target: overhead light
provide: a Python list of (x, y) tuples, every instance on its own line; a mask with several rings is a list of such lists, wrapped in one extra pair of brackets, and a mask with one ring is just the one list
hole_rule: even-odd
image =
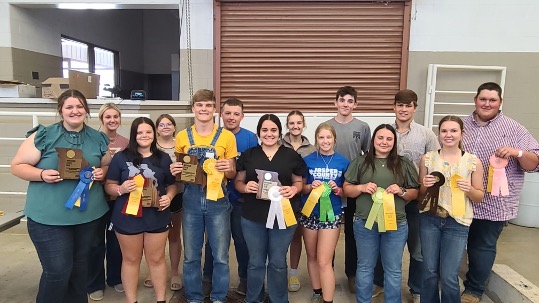
[(99, 10), (116, 9), (116, 4), (112, 3), (59, 3), (58, 5), (57, 3), (57, 8), (62, 9), (74, 9), (79, 10), (92, 9)]

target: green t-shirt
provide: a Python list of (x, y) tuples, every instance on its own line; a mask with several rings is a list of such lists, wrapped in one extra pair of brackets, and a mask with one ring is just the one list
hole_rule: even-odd
[[(101, 182), (94, 182), (89, 192), (87, 210), (81, 211), (76, 206), (72, 209), (65, 208), (65, 204), (80, 180), (64, 180), (58, 183), (34, 182), (29, 182), (25, 208), (25, 215), (36, 222), (49, 225), (75, 225), (89, 222), (99, 218), (105, 214), (108, 209), (103, 188)], [(85, 125), (81, 132), (68, 132), (60, 122), (46, 127), (41, 124), (28, 132), (28, 136), (37, 131), (34, 141), (35, 146), (41, 153), (41, 159), (35, 166), (41, 169), (58, 169), (58, 156), (55, 148), (58, 147), (82, 149), (84, 158), (91, 166), (100, 167), (101, 158), (108, 150), (107, 146), (109, 141), (106, 135)]]
[[(365, 156), (359, 156), (351, 162), (345, 174), (345, 180), (350, 183), (355, 184), (364, 184), (372, 182), (385, 189), (389, 186), (396, 183), (393, 175), (391, 171), (387, 166), (383, 167), (381, 161), (375, 161), (375, 174), (369, 169), (358, 179), (358, 172), (361, 165), (365, 159)], [(398, 185), (405, 188), (419, 188), (418, 175), (414, 165), (411, 161), (401, 156), (403, 174), (405, 180)], [(362, 219), (366, 220), (373, 204), (373, 201), (370, 194), (362, 193), (356, 199), (356, 216)], [(395, 209), (398, 223), (404, 222), (406, 219), (405, 209), (406, 201), (397, 195), (394, 196), (395, 204)]]

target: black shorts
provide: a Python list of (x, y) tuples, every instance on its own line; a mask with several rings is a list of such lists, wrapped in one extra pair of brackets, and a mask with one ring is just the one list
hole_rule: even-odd
[(178, 213), (182, 211), (183, 209), (183, 193), (181, 192), (179, 193), (177, 193), (175, 197), (172, 200), (170, 205), (170, 209), (171, 213)]
[(172, 224), (167, 224), (166, 226), (153, 230), (149, 231), (134, 233), (125, 231), (113, 225), (113, 230), (119, 234), (126, 235), (136, 235), (144, 233), (161, 233), (165, 232), (170, 229), (171, 225)]

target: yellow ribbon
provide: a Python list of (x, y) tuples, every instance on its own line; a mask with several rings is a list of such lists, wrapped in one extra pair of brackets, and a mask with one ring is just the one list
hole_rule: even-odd
[(126, 209), (126, 214), (132, 215), (136, 216), (138, 212), (141, 201), (142, 194), (144, 183), (144, 178), (140, 173), (133, 178), (134, 183), (135, 181), (136, 188), (134, 191), (130, 192), (128, 199), (128, 203)]
[(450, 178), (451, 189), (452, 201), (452, 215), (456, 217), (463, 217), (465, 214), (465, 199), (464, 192), (458, 187), (457, 182), (459, 180), (463, 178), (460, 175), (456, 174)]
[(490, 163), (489, 165), (488, 173), (487, 184), (487, 192), (492, 192), (492, 185), (493, 181), (494, 169), (492, 165)]
[(283, 198), (281, 201), (281, 206), (282, 208), (285, 221), (287, 227), (294, 225), (298, 224), (297, 223), (293, 209), (290, 202), (288, 198)]
[(307, 199), (303, 208), (302, 209), (301, 213), (309, 218), (314, 208), (318, 202), (321, 196), (325, 189), (325, 187), (323, 186), (318, 186), (317, 188), (313, 188)]
[(220, 198), (225, 197), (222, 189), (222, 182), (224, 177), (224, 173), (217, 171), (216, 166), (216, 159), (210, 158), (205, 160), (203, 165), (203, 169), (207, 174), (206, 200), (207, 199), (212, 201), (216, 201)]
[(388, 231), (393, 231), (397, 230), (397, 226), (395, 206), (394, 195), (390, 194), (385, 191), (381, 194), (383, 195), (382, 200), (383, 198), (383, 209), (385, 228)]

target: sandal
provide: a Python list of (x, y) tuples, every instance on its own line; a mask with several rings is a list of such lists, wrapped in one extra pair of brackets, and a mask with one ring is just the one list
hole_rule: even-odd
[(147, 277), (144, 281), (143, 285), (146, 287), (151, 288), (153, 287), (153, 284), (151, 280), (151, 277)]
[(176, 291), (180, 290), (183, 287), (181, 278), (178, 276), (172, 276), (170, 280), (170, 288), (172, 291)]

